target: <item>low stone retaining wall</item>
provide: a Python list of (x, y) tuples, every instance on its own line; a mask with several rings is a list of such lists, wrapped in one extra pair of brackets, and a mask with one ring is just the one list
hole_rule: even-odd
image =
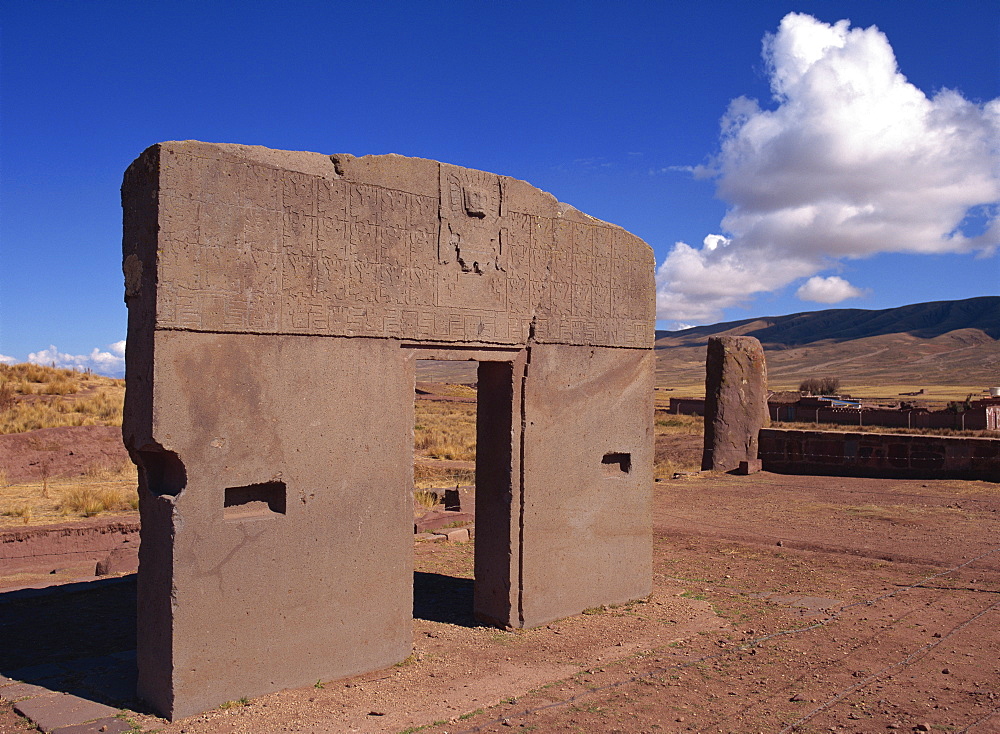
[(25, 571), (36, 571), (47, 568), (52, 569), (92, 561), (96, 563), (107, 559), (114, 550), (120, 555), (123, 550), (133, 551), (139, 544), (139, 517), (119, 518), (99, 519), (45, 526), (0, 529), (0, 576)]
[(780, 473), (907, 478), (955, 478), (1000, 481), (1000, 443), (999, 439), (827, 431), (808, 431), (766, 428), (759, 432), (759, 454), (764, 470)]

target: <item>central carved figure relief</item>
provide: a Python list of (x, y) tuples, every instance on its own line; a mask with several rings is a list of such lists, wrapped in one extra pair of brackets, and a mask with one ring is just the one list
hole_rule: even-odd
[(478, 364), (474, 615), (485, 624), (528, 628), (596, 606), (645, 597), (651, 588), (653, 252), (625, 230), (575, 210), (523, 181), (428, 160), (394, 156), (334, 156), (188, 141), (154, 144), (129, 167), (123, 183), (125, 292), (129, 315), (123, 440), (140, 469), (139, 693), (155, 710), (171, 718), (187, 716), (234, 699), (372, 670), (403, 660), (411, 651), (413, 588), (412, 490), (415, 365), (419, 359), (475, 360)]
[(500, 177), (453, 166), (441, 165), (441, 200), (440, 219), (442, 223), (440, 250), (442, 265), (454, 261), (460, 265), (462, 271), (483, 275), (492, 270), (501, 270), (501, 238), (500, 221), (502, 201), (502, 185)]

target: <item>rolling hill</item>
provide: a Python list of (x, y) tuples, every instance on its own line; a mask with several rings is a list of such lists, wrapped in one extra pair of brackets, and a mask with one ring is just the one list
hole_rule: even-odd
[(834, 376), (840, 378), (847, 390), (868, 387), (921, 387), (925, 385), (992, 386), (1000, 384), (1000, 296), (922, 303), (881, 310), (835, 309), (722, 323), (676, 331), (656, 332), (657, 386), (682, 389), (700, 385), (704, 379), (704, 358), (708, 337), (718, 335), (746, 335), (758, 338), (764, 346), (771, 388), (789, 389), (808, 377)]

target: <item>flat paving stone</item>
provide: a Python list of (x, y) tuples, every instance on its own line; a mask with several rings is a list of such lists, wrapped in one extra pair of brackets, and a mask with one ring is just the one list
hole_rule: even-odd
[(121, 719), (108, 717), (96, 720), (92, 722), (65, 727), (55, 730), (54, 734), (122, 734), (133, 731), (132, 726)]
[(62, 693), (51, 696), (43, 696), (16, 703), (14, 707), (17, 712), (29, 719), (40, 729), (46, 733), (70, 726), (80, 724), (102, 718), (110, 718), (119, 713), (117, 709), (69, 694)]
[(13, 701), (24, 698), (33, 698), (41, 696), (54, 696), (58, 694), (44, 687), (27, 683), (14, 682), (14, 683), (0, 687), (0, 697), (8, 701)]
[(434, 533), (425, 532), (423, 533), (418, 533), (414, 536), (417, 541), (440, 542), (446, 540), (446, 536)]

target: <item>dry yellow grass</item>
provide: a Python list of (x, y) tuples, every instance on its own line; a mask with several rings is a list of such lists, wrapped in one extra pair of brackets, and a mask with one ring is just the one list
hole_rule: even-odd
[(124, 397), (124, 381), (93, 374), (31, 364), (0, 365), (0, 434), (17, 433), (51, 427), (93, 425), (121, 425), (122, 409)]
[(90, 517), (104, 513), (117, 513), (134, 511), (138, 507), (137, 476), (135, 468), (129, 461), (119, 466), (91, 466), (86, 473), (76, 477), (59, 477), (2, 486), (0, 493), (0, 526), (51, 524), (81, 517)]
[(475, 471), (471, 469), (455, 469), (431, 466), (424, 464), (414, 464), (414, 487), (420, 489), (450, 487), (458, 485), (471, 485), (475, 483)]
[(426, 509), (432, 509), (439, 504), (440, 499), (437, 493), (422, 489), (414, 489), (414, 498), (417, 503)]
[(657, 411), (655, 417), (654, 430), (656, 435), (704, 435), (704, 418), (700, 416), (685, 415), (679, 414), (678, 415)]
[(438, 386), (434, 394), (451, 397), (466, 398), (477, 398), (478, 394), (477, 389), (470, 385), (459, 383), (445, 383)]
[(124, 511), (137, 509), (138, 503), (137, 493), (127, 491), (123, 487), (102, 485), (96, 486), (79, 485), (66, 490), (59, 501), (57, 507), (68, 514), (75, 513), (88, 517), (104, 512)]
[(24, 524), (30, 524), (33, 518), (33, 509), (31, 505), (27, 503), (25, 503), (2, 512), (5, 517), (20, 518)]
[(417, 400), (415, 406), (414, 444), (417, 453), (434, 458), (461, 461), (475, 461), (476, 452), (476, 403), (455, 403), (440, 401)]

